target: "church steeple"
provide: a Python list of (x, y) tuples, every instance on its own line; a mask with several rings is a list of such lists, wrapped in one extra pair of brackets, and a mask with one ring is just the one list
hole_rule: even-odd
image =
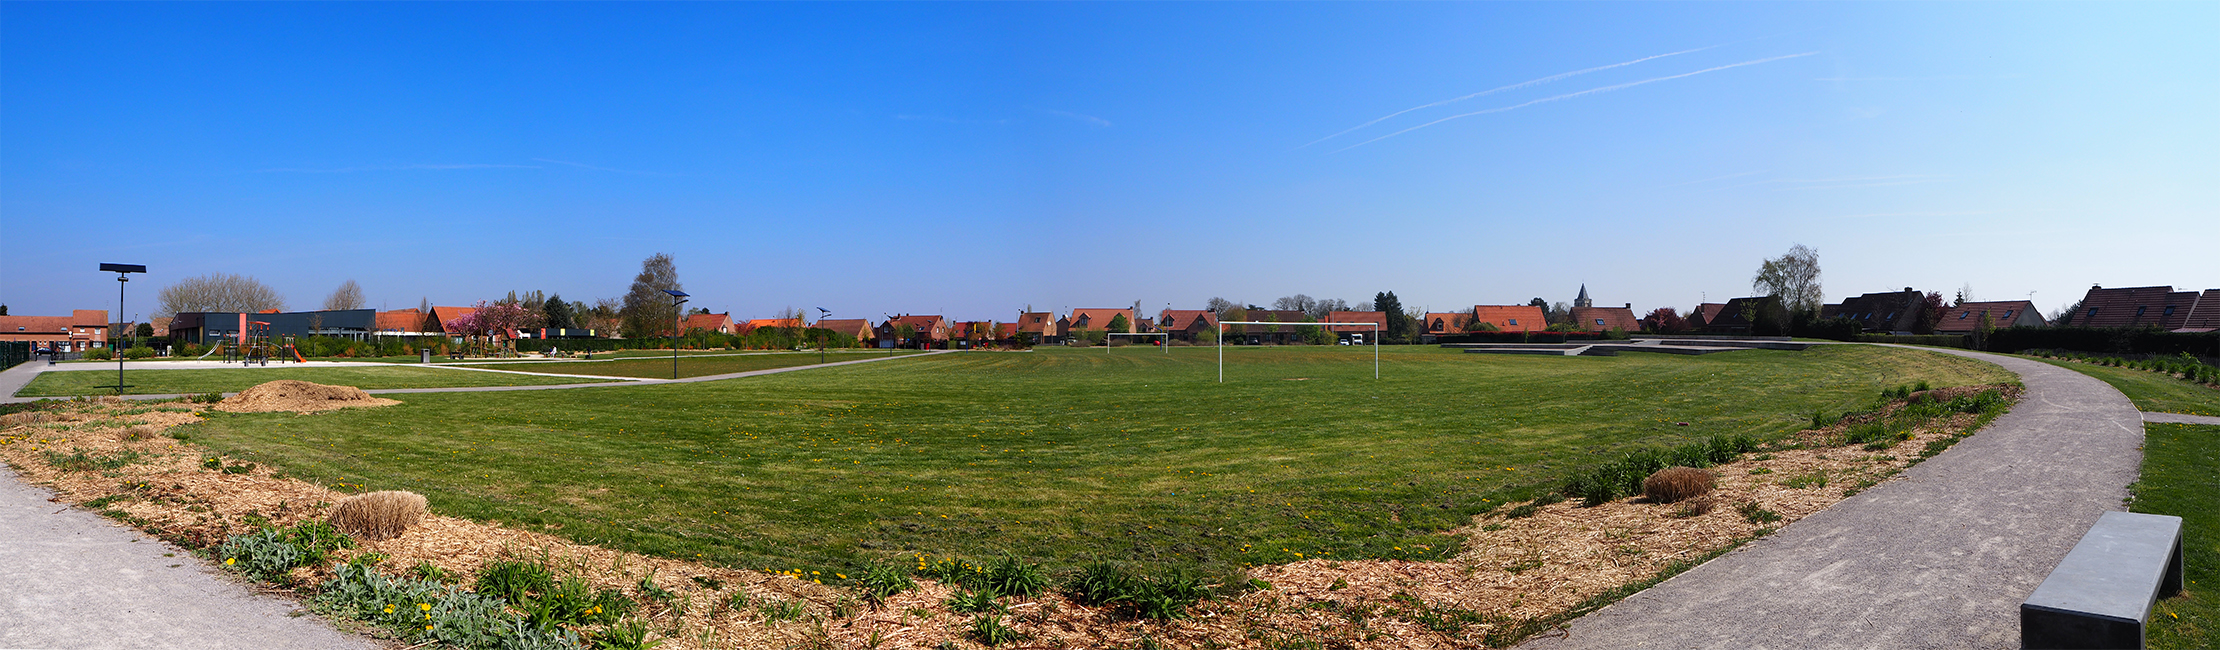
[(1581, 286), (1578, 296), (1574, 302), (1574, 307), (1587, 308), (1592, 307), (1592, 301), (1583, 283)]

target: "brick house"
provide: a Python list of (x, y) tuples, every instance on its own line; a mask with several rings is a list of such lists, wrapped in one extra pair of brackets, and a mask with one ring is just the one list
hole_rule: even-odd
[(1288, 344), (1301, 342), (1299, 333), (1295, 326), (1310, 320), (1306, 313), (1298, 310), (1258, 310), (1246, 310), (1244, 317), (1238, 320), (1277, 323), (1287, 323), (1287, 325), (1269, 324), (1232, 325), (1227, 327), (1227, 336), (1236, 337), (1233, 341), (1252, 345), (1273, 344)]
[(71, 316), (0, 316), (0, 341), (29, 342), (37, 349), (79, 352), (107, 346), (109, 332), (107, 310), (73, 310)]
[(688, 315), (682, 322), (682, 330), (689, 333), (698, 330), (721, 334), (734, 334), (737, 330), (734, 322), (728, 313), (719, 314), (696, 314)]
[(1901, 291), (1865, 294), (1845, 299), (1842, 303), (1822, 306), (1820, 318), (1843, 318), (1858, 322), (1864, 332), (1912, 332), (1918, 327), (1921, 311), (1926, 307), (1925, 294), (1907, 286)]
[[(2172, 286), (2154, 286), (2108, 289), (2094, 285), (2083, 298), (2079, 312), (2061, 319), (2072, 326), (2085, 327), (2118, 328), (2152, 327), (2169, 330), (2186, 328), (2192, 314), (2197, 311), (2202, 297), (2197, 291), (2174, 291)], [(2220, 307), (2207, 304), (2206, 308)], [(2209, 289), (2206, 294), (2215, 293)]]
[(1358, 337), (1375, 337), (1370, 343), (1377, 343), (1376, 335), (1384, 335), (1387, 329), (1386, 313), (1379, 311), (1331, 311), (1324, 322), (1331, 323), (1372, 323), (1376, 325), (1328, 325), (1328, 330), (1341, 340), (1359, 340)]
[(1204, 310), (1177, 310), (1167, 309), (1161, 311), (1156, 323), (1157, 329), (1168, 334), (1169, 338), (1192, 342), (1197, 341), (1201, 333), (1215, 331), (1219, 320), (1215, 312)]
[(1475, 305), (1468, 316), (1471, 320), (1492, 325), (1499, 331), (1512, 332), (1544, 331), (1547, 327), (1546, 315), (1541, 307), (1533, 305)]
[[(904, 348), (931, 349), (943, 346), (948, 341), (950, 334), (950, 323), (940, 315), (899, 315), (883, 323), (876, 334), (881, 348)], [(900, 328), (905, 325), (911, 327), (915, 333), (913, 338), (900, 337)]]
[(1017, 332), (1030, 334), (1036, 344), (1060, 344), (1062, 337), (1061, 320), (1053, 312), (1020, 312), (1014, 324)]
[(1725, 309), (1725, 303), (1701, 303), (1685, 316), (1691, 329), (1699, 331), (1706, 331), (1710, 323), (1718, 319)]
[(1571, 324), (1585, 331), (1602, 332), (1616, 330), (1626, 332), (1637, 332), (1641, 330), (1640, 320), (1631, 309), (1631, 302), (1620, 308), (1584, 306), (1571, 307), (1570, 312)]
[(1939, 334), (1964, 334), (1976, 331), (1985, 314), (1995, 328), (2020, 327), (2044, 327), (2049, 324), (2030, 300), (2014, 301), (1968, 302), (1949, 308), (1936, 325), (1935, 332)]
[(873, 342), (876, 338), (868, 319), (824, 319), (816, 322), (812, 327), (829, 330), (839, 335), (850, 336), (860, 343)]

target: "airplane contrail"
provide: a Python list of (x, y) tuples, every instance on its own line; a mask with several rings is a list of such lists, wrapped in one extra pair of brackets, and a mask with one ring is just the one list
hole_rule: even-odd
[(1498, 92), (1531, 86), (1598, 71), (1631, 65), (1656, 59), (1690, 53), (1698, 52), (1723, 46), (1723, 44), (1644, 57), (1624, 62), (1589, 68), (1526, 81), (1414, 107), (1392, 113), (1297, 147), (1299, 149), (1352, 132), (1400, 115), (1419, 110), (1453, 103)]
[(1587, 95), (1612, 91), (1645, 84), (1687, 77), (1710, 72), (1817, 54), (1817, 51), (1754, 60), (1721, 66), (1685, 73), (1602, 87), (1534, 100), (1514, 105), (1471, 112), (1447, 117), (1375, 138), (1332, 152), (1337, 153), (1451, 120), (1478, 115), (1504, 112), (1538, 104)]

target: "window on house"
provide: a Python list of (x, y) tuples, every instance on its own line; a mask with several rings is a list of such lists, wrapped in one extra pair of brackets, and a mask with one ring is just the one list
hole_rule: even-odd
[(2093, 307), (2088, 310), (2087, 317), (2094, 317), (2098, 312), (2099, 308)]
[(1518, 325), (1516, 319), (1508, 319), (1507, 321), (1508, 325), (1514, 325), (1512, 326)]
[(1891, 311), (1884, 319), (1892, 321), (1896, 318), (1897, 314)]
[(1601, 326), (1605, 325), (1604, 319), (1595, 319), (1596, 325)]
[(2002, 318), (2008, 320), (2013, 316), (2014, 310), (2008, 310), (2002, 314)]
[(2165, 306), (2162, 315), (2168, 317), (2170, 317), (2175, 311), (2175, 306)]
[(2136, 317), (2142, 317), (2145, 313), (2147, 309), (2147, 306), (2139, 306), (2135, 314)]
[(1970, 311), (1961, 313), (1961, 320), (1967, 319), (1970, 315)]

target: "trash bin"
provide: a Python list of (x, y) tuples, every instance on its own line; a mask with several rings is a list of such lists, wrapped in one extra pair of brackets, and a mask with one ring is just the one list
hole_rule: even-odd
[(431, 362), (432, 351), (427, 348), (419, 350), (420, 354), (420, 363), (424, 363), (427, 364)]

